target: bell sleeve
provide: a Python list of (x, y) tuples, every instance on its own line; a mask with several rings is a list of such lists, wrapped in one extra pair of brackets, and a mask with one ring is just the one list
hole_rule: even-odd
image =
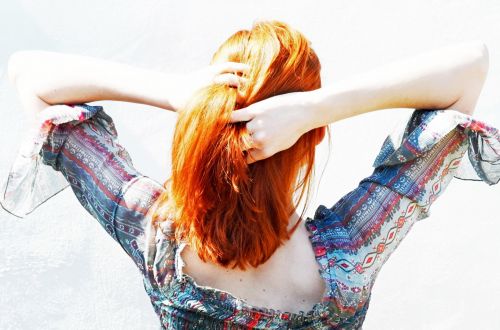
[(61, 105), (52, 106), (44, 110), (37, 119), (38, 124), (26, 137), (0, 190), (0, 204), (5, 210), (18, 217), (23, 218), (34, 211), (37, 207), (69, 186), (81, 204), (89, 213), (125, 251), (144, 275), (147, 273), (145, 254), (150, 238), (146, 237), (151, 228), (151, 222), (146, 215), (163, 189), (161, 184), (142, 174), (134, 167), (128, 151), (118, 142), (118, 135), (112, 118), (104, 112), (103, 107), (85, 104)]
[(430, 216), (431, 205), (441, 196), (452, 179), (481, 181), (489, 185), (497, 184), (500, 179), (500, 135), (497, 129), (473, 117), (454, 110), (415, 109), (405, 124), (398, 127), (387, 136), (373, 164), (374, 170), (371, 175), (361, 180), (356, 188), (346, 194), (330, 208), (320, 204), (315, 213), (314, 219), (308, 219), (306, 225), (314, 235), (313, 245), (317, 260), (321, 265), (320, 274), (330, 284), (328, 298), (335, 302), (338, 313), (352, 320), (352, 315), (367, 312), (371, 289), (382, 266), (404, 238), (414, 223)]

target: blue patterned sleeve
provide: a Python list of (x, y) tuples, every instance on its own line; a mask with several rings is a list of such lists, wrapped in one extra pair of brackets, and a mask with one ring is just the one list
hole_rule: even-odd
[(307, 225), (315, 238), (313, 245), (316, 257), (322, 266), (320, 273), (330, 285), (329, 298), (334, 301), (339, 314), (349, 316), (366, 312), (373, 284), (382, 266), (417, 221), (427, 218), (430, 214), (430, 207), (445, 190), (452, 178), (482, 181), (490, 185), (498, 183), (500, 179), (500, 135), (498, 130), (472, 117), (454, 110), (417, 109), (413, 111), (405, 127), (400, 127), (387, 137), (373, 165), (375, 169), (371, 175), (361, 180), (357, 187), (345, 195), (330, 208), (320, 205), (312, 219), (308, 219)]
[(105, 230), (128, 254), (143, 274), (147, 273), (145, 257), (146, 235), (151, 222), (146, 215), (163, 188), (161, 184), (142, 174), (135, 168), (128, 152), (118, 141), (118, 135), (112, 118), (104, 112), (103, 107), (85, 104), (65, 105), (60, 114), (53, 117), (54, 121), (71, 113), (74, 119), (57, 124), (45, 124), (45, 133), (33, 139), (40, 148), (33, 148), (33, 143), (29, 144), (31, 155), (26, 151), (18, 157), (11, 171), (4, 193), (3, 206), (15, 215), (23, 216), (51, 197), (59, 191), (69, 186), (82, 206), (91, 214)]
[(150, 220), (146, 215), (163, 188), (159, 183), (148, 177), (141, 174), (134, 166), (127, 150), (120, 144), (115, 126), (111, 117), (105, 113), (101, 106), (91, 106), (83, 104), (74, 106), (90, 111), (91, 117), (82, 121), (74, 121), (55, 126), (51, 130), (40, 151), (44, 163), (61, 172), (81, 204), (99, 223), (113, 239), (117, 241), (134, 262), (143, 274), (147, 273), (144, 253), (146, 236)]

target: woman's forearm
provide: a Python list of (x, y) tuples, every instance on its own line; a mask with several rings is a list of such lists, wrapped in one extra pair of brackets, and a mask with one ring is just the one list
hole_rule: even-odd
[(314, 104), (314, 116), (312, 126), (317, 127), (350, 117), (376, 110), (394, 108), (423, 108), (443, 109), (458, 102), (462, 98), (466, 98), (467, 93), (478, 93), (477, 88), (471, 88), (483, 83), (488, 69), (488, 52), (486, 47), (482, 42), (473, 41), (422, 53), (405, 59), (381, 66), (367, 72), (311, 92), (311, 98)]
[(19, 51), (10, 56), (8, 67), (9, 77), (13, 84), (17, 86), (17, 80), (23, 81), (23, 93), (18, 96), (32, 99), (34, 95), (28, 95), (28, 91), (34, 94), (43, 102), (50, 105), (65, 103), (80, 103), (104, 100), (122, 101), (145, 104), (173, 111), (174, 107), (169, 99), (168, 92), (173, 90), (176, 80), (176, 76), (112, 61), (80, 55), (42, 51)]

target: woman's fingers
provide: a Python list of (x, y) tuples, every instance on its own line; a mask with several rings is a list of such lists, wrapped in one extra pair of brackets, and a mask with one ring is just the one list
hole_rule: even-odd
[(243, 121), (248, 121), (254, 118), (255, 116), (256, 115), (252, 113), (250, 108), (248, 107), (241, 109), (232, 111), (230, 118), (230, 122), (233, 123)]
[(236, 62), (225, 62), (218, 64), (217, 69), (218, 73), (248, 73), (250, 68), (248, 64)]
[(214, 77), (213, 81), (216, 83), (226, 84), (232, 87), (238, 88), (241, 84), (244, 84), (247, 80), (247, 79), (243, 77), (241, 77), (232, 73), (222, 73), (224, 74), (219, 74)]

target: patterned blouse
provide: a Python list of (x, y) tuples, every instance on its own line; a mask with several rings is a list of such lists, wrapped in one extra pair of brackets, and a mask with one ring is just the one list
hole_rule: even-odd
[(113, 120), (100, 106), (76, 104), (51, 106), (45, 110), (38, 126), (24, 141), (1, 190), (0, 201), (4, 209), (19, 217), (24, 217), (45, 201), (69, 185), (82, 205), (130, 257), (142, 274), (144, 286), (163, 329), (360, 329), (368, 309), (373, 285), (381, 268), (415, 223), (430, 216), (429, 208), (444, 191), (452, 178), (481, 181), (491, 185), (500, 182), (500, 134), (497, 129), (472, 117), (453, 110), (415, 109), (405, 126), (401, 126), (387, 136), (373, 164), (374, 172), (360, 181), (358, 186), (346, 194), (331, 207), (319, 205), (313, 218), (307, 218), (305, 223), (310, 235), (311, 247), (320, 266), (319, 273), (327, 285), (323, 297), (311, 310), (295, 313), (254, 306), (228, 292), (197, 284), (192, 277), (183, 273), (180, 252), (186, 243), (174, 241), (170, 220), (154, 226), (147, 214), (163, 189), (163, 185), (136, 170), (125, 148), (120, 144)]

